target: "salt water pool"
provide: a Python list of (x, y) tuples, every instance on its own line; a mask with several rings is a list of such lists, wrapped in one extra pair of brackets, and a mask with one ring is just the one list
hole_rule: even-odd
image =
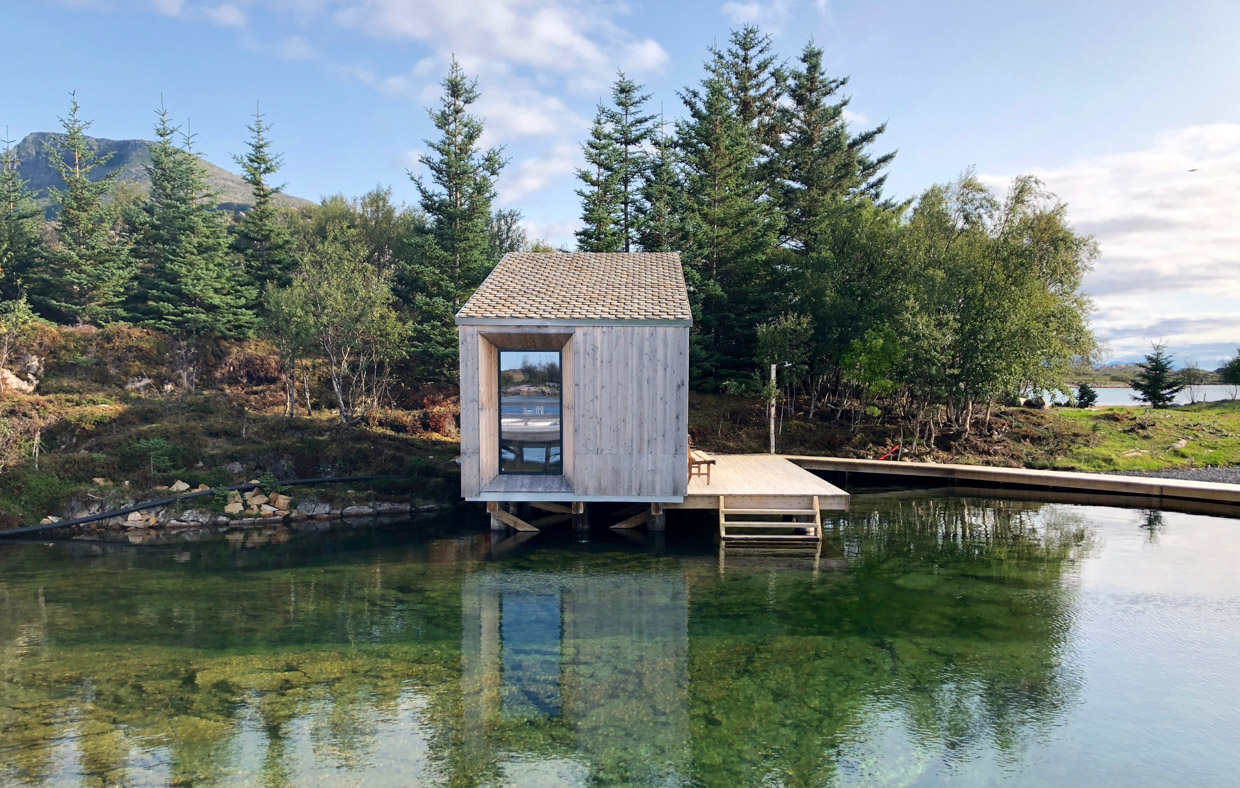
[(481, 518), (420, 520), (394, 526), (334, 529), (249, 548), (227, 541), (146, 547), (59, 542), (0, 545), (0, 784), (11, 785), (868, 785), (1223, 785), (1240, 780), (1240, 521), (1167, 512), (964, 498), (862, 495), (848, 514), (834, 517), (821, 554), (766, 555), (715, 546), (709, 522), (672, 521), (662, 538), (601, 533), (581, 544), (566, 530), (494, 543)]

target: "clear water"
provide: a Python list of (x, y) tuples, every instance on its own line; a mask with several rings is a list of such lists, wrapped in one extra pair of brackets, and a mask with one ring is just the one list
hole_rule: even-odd
[(252, 548), (230, 543), (151, 548), (24, 544), (0, 548), (0, 784), (355, 785), (1220, 785), (1240, 782), (1240, 522), (1198, 515), (925, 496), (914, 498), (857, 497), (818, 557), (718, 553), (705, 520), (698, 531), (675, 521), (662, 544), (603, 533), (586, 545), (554, 532), (492, 545), (490, 533), (443, 521), (313, 535)]

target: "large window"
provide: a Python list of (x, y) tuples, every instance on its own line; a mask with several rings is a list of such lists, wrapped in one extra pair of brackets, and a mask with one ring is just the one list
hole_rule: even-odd
[(560, 352), (554, 351), (499, 350), (500, 439), (500, 472), (511, 474), (562, 474), (561, 383)]

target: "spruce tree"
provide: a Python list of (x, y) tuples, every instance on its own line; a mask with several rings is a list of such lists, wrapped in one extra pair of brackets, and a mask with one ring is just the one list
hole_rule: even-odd
[(620, 230), (623, 241), (623, 251), (630, 252), (638, 234), (637, 217), (640, 201), (640, 188), (649, 163), (645, 151), (645, 146), (652, 136), (654, 115), (641, 113), (651, 94), (642, 94), (643, 86), (633, 81), (620, 70), (612, 90), (613, 107), (606, 112), (615, 146), (620, 154), (615, 170), (620, 199)]
[(18, 161), (10, 140), (6, 139), (4, 151), (0, 156), (0, 301), (20, 298), (26, 278), (38, 262), (41, 246), (42, 213), (35, 204), (18, 170)]
[(491, 206), (495, 195), (495, 181), (506, 162), (501, 148), (479, 150), (478, 143), (483, 131), (482, 120), (469, 112), (469, 107), (478, 100), (477, 80), (468, 78), (454, 57), (448, 75), (442, 83), (444, 91), (438, 110), (427, 110), (432, 121), (441, 134), (437, 140), (424, 140), (433, 153), (419, 157), (419, 162), (430, 171), (429, 182), (421, 176), (410, 175), (419, 193), (421, 207), (430, 220), (429, 243), (423, 247), (425, 263), (445, 275), (450, 284), (453, 309), (458, 308), (498, 262), (492, 257), (490, 239)]
[(243, 216), (236, 229), (232, 246), (244, 259), (246, 275), (260, 288), (271, 282), (279, 286), (286, 286), (297, 263), (293, 241), (287, 226), (282, 220), (274, 198), (283, 191), (283, 184), (274, 184), (273, 178), (283, 165), (283, 157), (271, 150), (271, 141), (267, 134), (270, 128), (264, 121), (263, 113), (256, 107), (253, 124), (246, 126), (251, 134), (246, 155), (232, 157), (242, 169), (243, 179), (250, 185), (254, 201), (253, 205)]
[(495, 182), (506, 161), (501, 147), (481, 150), (478, 144), (483, 131), (482, 121), (468, 110), (478, 98), (477, 80), (468, 78), (454, 57), (448, 75), (442, 83), (444, 89), (438, 110), (427, 110), (441, 137), (425, 141), (432, 152), (418, 159), (429, 171), (429, 180), (411, 173), (428, 225), (417, 239), (415, 252), (399, 272), (396, 284), (397, 296), (412, 310), (415, 325), (411, 342), (417, 361), (426, 373), (450, 379), (457, 374), (457, 342), (453, 315), (498, 262), (492, 232), (492, 205), (495, 195)]
[(180, 130), (172, 126), (165, 108), (157, 109), (156, 142), (151, 148), (151, 163), (147, 170), (151, 183), (150, 196), (133, 222), (134, 250), (140, 261), (138, 298), (132, 309), (137, 322), (172, 335), (176, 345), (184, 389), (192, 388), (198, 359), (207, 342), (218, 339), (250, 337), (257, 321), (250, 306), (256, 300), (252, 289), (246, 285), (239, 262), (230, 249), (223, 215), (206, 205), (205, 173), (192, 148), (193, 134), (183, 133), (181, 147), (174, 140)]
[(1174, 403), (1177, 394), (1185, 387), (1178, 382), (1172, 365), (1174, 356), (1166, 352), (1165, 344), (1155, 343), (1150, 354), (1146, 355), (1144, 362), (1139, 365), (1140, 370), (1131, 383), (1132, 388), (1137, 391), (1136, 400), (1147, 404), (1156, 409), (1165, 408)]
[(835, 97), (849, 79), (827, 77), (822, 66), (823, 51), (811, 42), (802, 51), (799, 68), (792, 72), (789, 84), (789, 106), (782, 108), (787, 136), (777, 144), (776, 153), (784, 183), (780, 191), (781, 208), (785, 221), (784, 236), (793, 248), (803, 251), (816, 251), (828, 230), (831, 206), (835, 199), (860, 187), (860, 168), (856, 155), (850, 147), (844, 111), (849, 99)]
[(653, 139), (653, 151), (644, 172), (639, 197), (635, 202), (637, 241), (641, 249), (648, 252), (681, 252), (681, 219), (683, 214), (684, 194), (679, 180), (678, 159), (674, 140), (660, 131)]
[(623, 155), (607, 123), (608, 111), (599, 104), (592, 128), (590, 138), (582, 147), (587, 167), (577, 169), (577, 176), (584, 186), (576, 191), (582, 201), (582, 228), (576, 232), (579, 250), (586, 252), (617, 252), (624, 249), (623, 218), (621, 202), (619, 170)]
[(787, 73), (772, 50), (772, 39), (755, 26), (748, 25), (732, 32), (726, 49), (712, 49), (715, 66), (724, 80), (739, 123), (755, 147), (755, 166), (765, 190), (772, 191), (779, 175), (777, 163), (770, 155), (783, 134), (783, 115), (779, 109), (786, 91)]
[(48, 159), (64, 184), (64, 188), (51, 188), (51, 200), (56, 210), (55, 241), (47, 251), (44, 264), (29, 276), (30, 301), (42, 316), (57, 321), (101, 324), (122, 318), (121, 303), (133, 274), (133, 262), (127, 246), (114, 230), (111, 215), (104, 204), (119, 174), (115, 172), (93, 181), (90, 174), (107, 163), (112, 155), (98, 156), (85, 133), (92, 123), (79, 118), (80, 107), (75, 94), (71, 94), (69, 116), (60, 119), (64, 133), (47, 144)]
[(728, 77), (721, 62), (716, 58), (700, 88), (687, 89), (681, 94), (690, 116), (678, 124), (678, 142), (682, 155), (685, 195), (684, 259), (699, 309), (695, 316), (694, 375), (706, 387), (749, 378), (753, 365), (757, 326), (774, 314), (769, 259), (776, 244), (780, 221), (772, 201), (764, 197), (764, 185), (759, 172), (759, 147), (732, 100)]

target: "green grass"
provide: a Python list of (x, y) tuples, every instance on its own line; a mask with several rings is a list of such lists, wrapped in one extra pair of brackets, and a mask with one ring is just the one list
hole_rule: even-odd
[[(210, 390), (180, 400), (74, 393), (0, 399), (0, 415), (24, 430), (24, 437), (13, 444), (0, 476), (0, 528), (35, 523), (47, 514), (60, 514), (70, 499), (88, 492), (139, 501), (168, 494), (154, 489), (178, 480), (215, 487), (243, 482), (269, 471), (279, 479), (398, 473), (406, 478), (384, 482), (382, 491), (436, 500), (457, 499), (459, 471), (451, 461), (459, 452), (459, 443), (434, 434), (404, 435), (382, 426), (339, 427), (331, 412), (288, 419), (270, 409), (243, 414), (226, 395)], [(42, 448), (37, 471), (31, 456), (32, 424), (42, 423)], [(100, 489), (91, 480), (102, 476), (114, 484)], [(233, 462), (242, 464), (240, 473), (227, 469)]]
[[(1096, 410), (1057, 409), (1051, 413), (1052, 418), (1070, 432), (1083, 435), (1083, 439), (1060, 456), (1048, 457), (1047, 467), (1093, 471), (1159, 470), (1171, 468), (1240, 465), (1240, 402), (1226, 401), (1199, 404), (1164, 410), (1129, 408), (1111, 408)], [(1175, 445), (1182, 440), (1188, 441), (1181, 447)]]
[[(1105, 472), (1126, 471), (1153, 471), (1185, 467), (1240, 466), (1240, 402), (1226, 400), (1162, 410), (1128, 407), (1087, 410), (1064, 408), (1037, 410), (1018, 408), (997, 409), (991, 419), (991, 430), (980, 429), (930, 450), (919, 449), (917, 460), (988, 465)], [(898, 443), (912, 443), (897, 423), (865, 423), (854, 428), (848, 421), (818, 414), (811, 421), (803, 414), (783, 421), (776, 443), (779, 453), (865, 458), (876, 458)], [(768, 428), (764, 404), (748, 397), (692, 393), (690, 408), (690, 431), (696, 446), (717, 453), (767, 452)], [(1174, 446), (1181, 439), (1188, 441), (1181, 447)]]

